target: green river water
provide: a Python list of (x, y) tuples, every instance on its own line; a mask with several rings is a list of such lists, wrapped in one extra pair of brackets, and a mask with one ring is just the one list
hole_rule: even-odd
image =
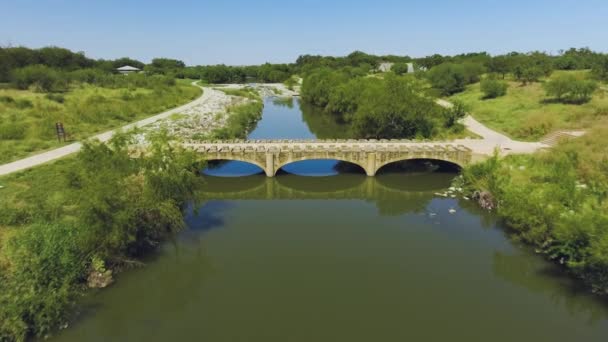
[[(310, 161), (290, 165), (274, 179), (265, 178), (255, 166), (230, 161), (205, 171), (204, 201), (191, 205), (186, 214), (189, 228), (167, 244), (141, 268), (123, 273), (112, 287), (91, 295), (85, 301), (79, 319), (52, 340), (59, 341), (250, 341), (255, 342), (366, 341), (608, 341), (608, 306), (576, 286), (559, 268), (508, 237), (492, 214), (479, 210), (475, 204), (460, 198), (445, 198), (434, 194), (446, 190), (457, 173), (445, 165), (433, 172), (389, 170), (371, 178), (333, 161)], [(263, 118), (249, 138), (337, 138), (349, 136), (345, 128), (328, 116), (295, 102), (289, 104), (266, 101)]]

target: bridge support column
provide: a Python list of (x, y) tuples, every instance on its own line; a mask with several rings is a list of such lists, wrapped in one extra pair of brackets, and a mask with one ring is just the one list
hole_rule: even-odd
[(275, 176), (274, 163), (274, 154), (272, 153), (267, 152), (266, 155), (266, 163), (265, 172), (268, 178), (269, 177), (273, 177)]
[(375, 176), (376, 170), (376, 153), (374, 152), (368, 152), (367, 155), (367, 160), (365, 169), (367, 176)]

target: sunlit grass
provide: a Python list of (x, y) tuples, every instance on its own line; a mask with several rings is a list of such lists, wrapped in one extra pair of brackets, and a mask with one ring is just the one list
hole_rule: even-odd
[[(507, 95), (499, 98), (483, 100), (483, 95), (479, 83), (469, 86), (465, 92), (452, 96), (449, 100), (459, 100), (467, 104), (472, 115), (477, 119), (488, 126), (504, 133), (514, 138), (525, 140), (536, 140), (553, 131), (561, 129), (587, 129), (593, 127), (597, 122), (608, 119), (608, 92), (601, 89), (596, 92), (590, 102), (580, 105), (557, 103), (546, 97), (542, 83), (534, 83), (524, 86), (517, 82), (510, 81)], [(576, 71), (576, 73), (584, 75), (585, 71)], [(566, 73), (563, 71), (555, 73)]]
[(200, 89), (184, 81), (177, 86), (152, 89), (134, 88), (111, 89), (88, 85), (73, 87), (68, 93), (47, 95), (26, 90), (0, 89), (0, 164), (66, 144), (56, 139), (55, 123), (62, 122), (70, 141), (75, 141), (85, 139), (97, 133), (109, 130), (183, 104), (200, 95)]

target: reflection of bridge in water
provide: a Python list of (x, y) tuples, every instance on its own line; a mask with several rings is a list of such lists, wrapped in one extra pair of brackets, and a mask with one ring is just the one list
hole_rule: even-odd
[(368, 176), (374, 176), (382, 167), (397, 162), (409, 160), (424, 159), (444, 161), (455, 164), (461, 167), (470, 163), (473, 158), (472, 150), (464, 146), (445, 142), (416, 142), (405, 140), (254, 140), (248, 141), (236, 140), (232, 141), (202, 142), (188, 142), (183, 145), (198, 152), (208, 161), (225, 160), (248, 162), (261, 168), (268, 177), (273, 177), (283, 167), (288, 164), (300, 161), (326, 159), (348, 162), (360, 166)]
[(387, 174), (377, 177), (369, 177), (359, 174), (343, 174), (337, 177), (333, 176), (325, 177), (304, 177), (292, 175), (286, 175), (274, 178), (269, 178), (258, 175), (242, 177), (213, 177), (205, 176), (206, 183), (198, 193), (200, 200), (362, 200), (370, 202), (375, 202), (381, 213), (388, 214), (399, 214), (413, 211), (418, 212), (424, 210), (429, 202), (435, 197), (434, 192), (440, 191), (450, 186), (452, 177), (443, 173), (422, 173), (420, 174)]

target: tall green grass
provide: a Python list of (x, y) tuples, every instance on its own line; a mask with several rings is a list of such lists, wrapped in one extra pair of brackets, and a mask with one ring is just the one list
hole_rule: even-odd
[(43, 150), (59, 146), (63, 144), (56, 140), (55, 123), (62, 122), (71, 141), (85, 139), (95, 134), (114, 128), (186, 103), (200, 95), (200, 89), (185, 84), (160, 86), (152, 88), (103, 88), (86, 84), (82, 84), (72, 88), (64, 94), (45, 94), (24, 90), (0, 89), (0, 163), (9, 162)]
[[(524, 86), (517, 82), (508, 82), (509, 86), (506, 96), (490, 99), (485, 99), (479, 83), (470, 86), (462, 93), (452, 96), (449, 100), (457, 100), (465, 103), (474, 117), (487, 126), (520, 140), (535, 141), (555, 130), (564, 129), (585, 129), (593, 127), (599, 121), (608, 120), (608, 92), (601, 89), (595, 92), (589, 102), (582, 104), (569, 104), (553, 101), (547, 96), (542, 83), (532, 83)], [(581, 71), (562, 71), (555, 74), (581, 74)]]

